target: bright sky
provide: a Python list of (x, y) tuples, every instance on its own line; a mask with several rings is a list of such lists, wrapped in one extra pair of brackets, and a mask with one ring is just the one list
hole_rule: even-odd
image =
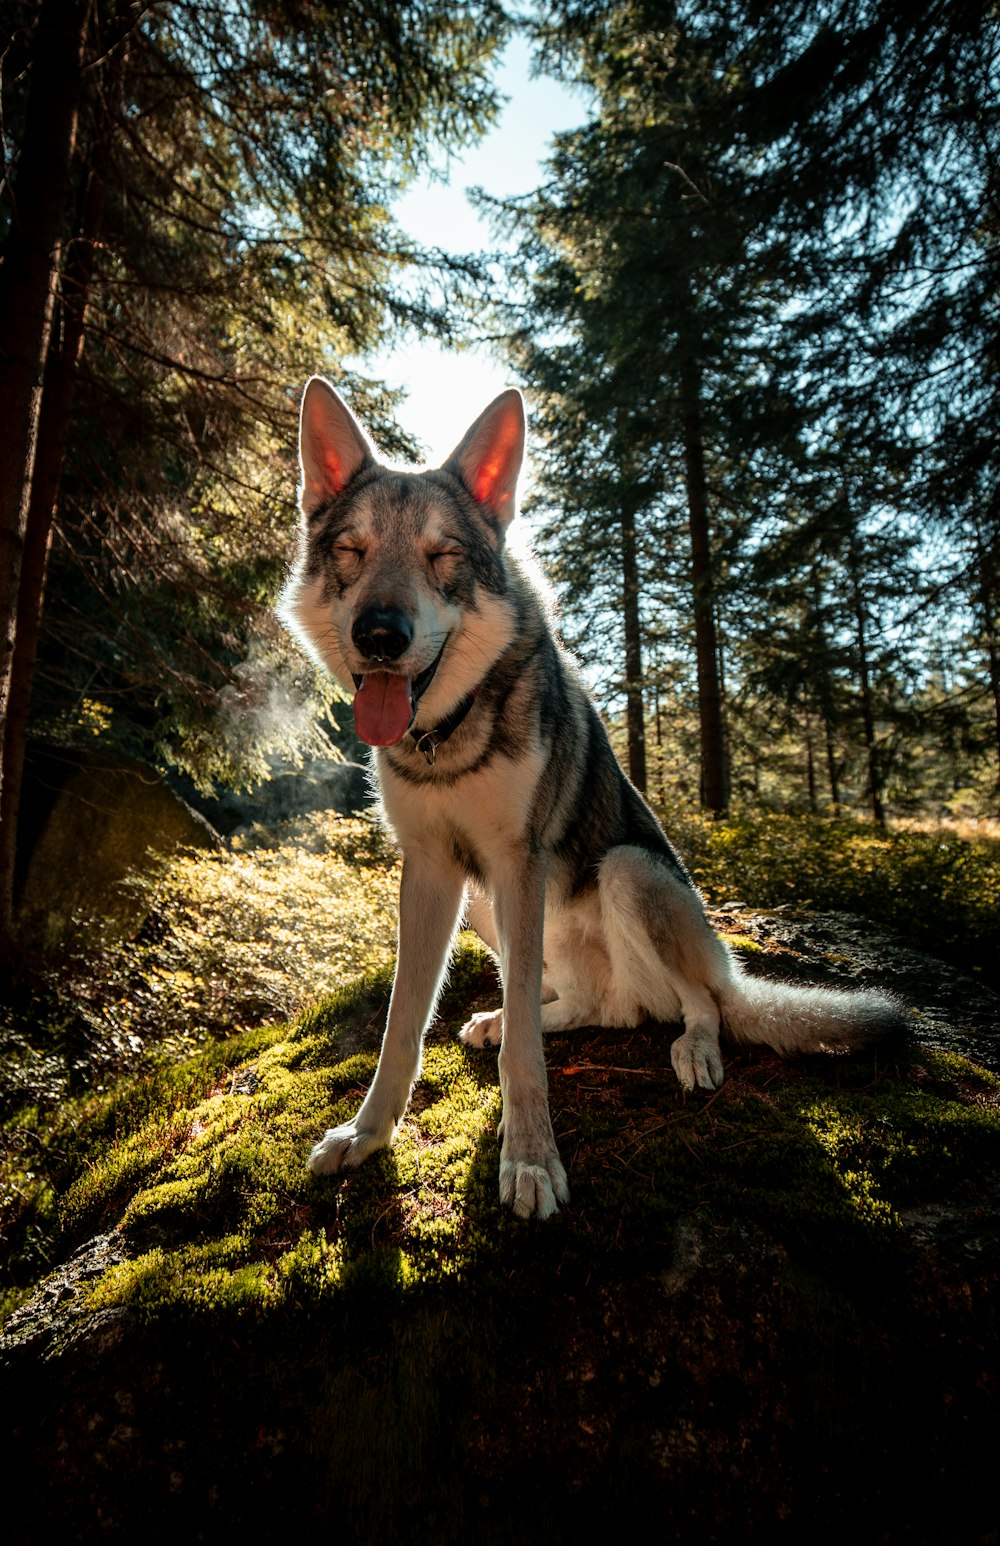
[[(493, 132), (462, 156), (453, 159), (447, 184), (426, 178), (409, 190), (395, 208), (401, 227), (421, 243), (460, 253), (481, 251), (494, 245), (491, 233), (466, 199), (466, 190), (479, 185), (498, 197), (529, 192), (544, 179), (540, 164), (546, 159), (553, 133), (579, 125), (586, 115), (582, 97), (550, 79), (530, 79), (530, 45), (519, 35), (507, 45), (498, 74), (499, 93), (509, 99)], [(405, 387), (409, 394), (396, 417), (425, 446), (429, 465), (440, 463), (458, 442), (467, 427), (490, 400), (511, 383), (503, 367), (481, 351), (450, 351), (432, 343), (411, 341), (369, 358), (368, 368), (391, 385)]]

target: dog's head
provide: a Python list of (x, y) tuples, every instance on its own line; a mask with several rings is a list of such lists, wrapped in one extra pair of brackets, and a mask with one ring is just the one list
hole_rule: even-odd
[(516, 509), (516, 488), (524, 451), (525, 425), (522, 398), (516, 390), (505, 391), (481, 414), (440, 469), (423, 472), (398, 471), (379, 462), (372, 444), (345, 403), (323, 378), (309, 381), (301, 404), (300, 439), (302, 529), (298, 562), (281, 601), (280, 614), (309, 650), (354, 696), (355, 725), (361, 738), (376, 747), (398, 744), (419, 715), (424, 726), (436, 724), (469, 694), (508, 643), (513, 629), (503, 552), (505, 535)]

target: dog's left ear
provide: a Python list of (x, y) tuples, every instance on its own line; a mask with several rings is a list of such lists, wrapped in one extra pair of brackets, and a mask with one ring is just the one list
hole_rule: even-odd
[(457, 474), (486, 514), (504, 531), (516, 513), (516, 486), (523, 459), (525, 440), (525, 417), (523, 400), (519, 391), (512, 388), (502, 393), (480, 415), (444, 464), (445, 468)]

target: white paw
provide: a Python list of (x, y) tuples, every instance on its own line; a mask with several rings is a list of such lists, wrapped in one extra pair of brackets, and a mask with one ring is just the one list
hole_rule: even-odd
[(315, 1175), (333, 1174), (345, 1169), (357, 1167), (373, 1152), (391, 1143), (392, 1133), (382, 1134), (366, 1129), (360, 1129), (356, 1120), (327, 1131), (323, 1138), (314, 1146), (307, 1160), (307, 1168)]
[(502, 1009), (490, 1012), (475, 1013), (459, 1032), (459, 1038), (465, 1045), (479, 1049), (498, 1047), (502, 1042), (503, 1019)]
[(546, 1219), (557, 1211), (560, 1204), (565, 1204), (570, 1197), (565, 1171), (557, 1153), (554, 1149), (538, 1163), (502, 1157), (500, 1167), (500, 1189), (501, 1201), (512, 1209), (517, 1217)]
[(565, 1172), (554, 1141), (546, 1100), (543, 1093), (526, 1101), (506, 1100), (501, 1127), (502, 1142), (500, 1172), (500, 1199), (520, 1218), (547, 1218), (568, 1201), (569, 1191)]
[(678, 1080), (686, 1090), (691, 1091), (697, 1086), (709, 1090), (718, 1089), (723, 1083), (723, 1068), (717, 1040), (714, 1036), (694, 1030), (686, 1032), (671, 1045), (671, 1061)]

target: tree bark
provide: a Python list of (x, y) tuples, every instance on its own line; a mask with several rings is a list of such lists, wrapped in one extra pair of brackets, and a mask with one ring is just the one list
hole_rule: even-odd
[(811, 715), (807, 712), (805, 718), (805, 750), (807, 797), (811, 813), (816, 814), (818, 810), (813, 737), (813, 727)]
[(840, 800), (839, 781), (832, 715), (826, 704), (823, 710), (824, 730), (828, 777), (830, 785), (832, 807), (835, 815), (840, 816)]
[(998, 762), (998, 773), (995, 794), (997, 813), (1000, 814), (1000, 645), (998, 639), (995, 600), (997, 589), (996, 554), (984, 540), (980, 523), (976, 521), (974, 528), (979, 596), (987, 659), (987, 667), (994, 713), (995, 745)]
[(60, 248), (69, 230), (69, 177), (75, 143), (89, 0), (43, 0), (34, 35), (32, 71), (24, 134), (16, 167), (11, 225), (0, 271), (0, 615), (0, 737), (5, 718), (16, 621), (17, 597), (36, 446), (43, 375), (47, 358)]
[(88, 181), (79, 233), (70, 246), (61, 282), (61, 296), (44, 379), (37, 445), (22, 558), (5, 730), (0, 757), (0, 940), (9, 939), (12, 926), (17, 829), (32, 689), (42, 611), (46, 567), (69, 434), (77, 371), (83, 350), (86, 304), (93, 273), (95, 245), (103, 214), (105, 185), (102, 166), (95, 165)]
[(626, 681), (626, 707), (629, 777), (637, 789), (645, 794), (647, 787), (647, 772), (643, 688), (642, 646), (639, 601), (640, 585), (638, 567), (636, 528), (637, 504), (626, 488), (622, 497), (621, 522), (621, 543)]
[(685, 464), (685, 475), (691, 547), (693, 606), (697, 670), (701, 759), (701, 804), (717, 816), (725, 812), (729, 802), (729, 775), (725, 736), (714, 601), (714, 576), (711, 552), (701, 404), (701, 384), (697, 363), (690, 348), (684, 348), (680, 382)]
[[(48, 358), (62, 244), (70, 231), (70, 177), (75, 146), (90, 0), (43, 0), (33, 36), (33, 62), (24, 129), (13, 183), (11, 223), (0, 272), (0, 746), (5, 745), (18, 621), (20, 587), (36, 458), (44, 374)], [(10, 952), (10, 878), (5, 872), (0, 900), (0, 954)], [(12, 820), (10, 802), (3, 800), (3, 765), (0, 761), (0, 815), (6, 807), (5, 829)], [(2, 843), (13, 845), (13, 833), (6, 832)]]
[(860, 579), (860, 568), (856, 548), (852, 539), (849, 559), (852, 588), (852, 604), (854, 617), (858, 672), (860, 690), (870, 798), (873, 818), (877, 827), (884, 828), (886, 824), (884, 807), (881, 797), (881, 777), (876, 736), (873, 700), (870, 679), (865, 608)]

